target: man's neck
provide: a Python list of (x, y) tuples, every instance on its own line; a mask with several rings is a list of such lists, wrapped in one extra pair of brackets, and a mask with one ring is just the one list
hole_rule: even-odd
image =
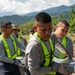
[(18, 34), (14, 33), (11, 34), (14, 34), (18, 39)]
[(59, 38), (56, 32), (53, 33), (55, 34), (57, 38)]
[(3, 32), (1, 35), (6, 38), (9, 38), (11, 36), (5, 35)]

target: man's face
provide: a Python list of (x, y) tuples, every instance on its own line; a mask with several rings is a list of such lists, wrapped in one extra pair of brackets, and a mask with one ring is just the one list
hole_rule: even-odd
[[(51, 23), (47, 23), (41, 24), (39, 22), (35, 22), (35, 27), (36, 29), (35, 30), (38, 34), (41, 39), (44, 40), (49, 40), (50, 37), (52, 32), (52, 24)], [(39, 26), (39, 24), (40, 24), (40, 25)]]
[(18, 29), (12, 29), (12, 31), (16, 36), (18, 33)]
[(7, 27), (3, 28), (2, 27), (2, 31), (3, 31), (5, 35), (10, 36), (12, 33), (12, 25), (8, 25)]
[(56, 36), (59, 38), (61, 38), (65, 36), (67, 34), (69, 27), (65, 25), (62, 23), (61, 24), (61, 25), (56, 27), (56, 31), (54, 32), (56, 32)]

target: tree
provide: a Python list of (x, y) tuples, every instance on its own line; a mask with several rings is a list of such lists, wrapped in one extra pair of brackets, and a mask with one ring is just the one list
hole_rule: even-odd
[(70, 17), (69, 23), (70, 25), (70, 32), (71, 34), (75, 33), (75, 6), (71, 7), (71, 9), (72, 9), (69, 15)]

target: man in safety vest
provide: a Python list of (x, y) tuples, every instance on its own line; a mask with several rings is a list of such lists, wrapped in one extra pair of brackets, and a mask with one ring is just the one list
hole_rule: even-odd
[[(25, 62), (25, 66), (27, 69), (27, 74), (30, 75), (56, 75), (56, 72), (59, 72), (64, 74), (68, 74), (69, 73), (65, 70), (64, 66), (66, 65), (60, 64), (60, 65), (57, 63), (55, 63), (51, 60), (53, 60), (54, 56), (53, 54), (55, 49), (54, 50), (55, 46), (55, 44), (59, 41), (54, 37), (56, 36), (52, 36), (51, 35), (52, 31), (52, 21), (50, 15), (44, 12), (41, 12), (37, 14), (35, 18), (35, 20), (34, 27), (35, 31), (34, 35), (30, 38), (29, 42), (26, 48)], [(51, 37), (50, 39), (50, 35)], [(61, 72), (62, 71), (64, 72)]]
[[(25, 47), (27, 44), (27, 43), (26, 39), (19, 35), (20, 30), (16, 25), (12, 24), (12, 34), (13, 32), (16, 36), (19, 42), (21, 42)], [(18, 56), (23, 57), (24, 59), (25, 53), (26, 52), (22, 52), (20, 48), (17, 48), (17, 52)], [(22, 67), (20, 66), (21, 75), (25, 75), (25, 71), (23, 65)]]
[(14, 34), (12, 34), (12, 23), (8, 21), (4, 21), (2, 22), (1, 23), (1, 30), (2, 34), (0, 36), (0, 75), (21, 75), (20, 72), (19, 68), (20, 62), (15, 58), (18, 56), (17, 53), (17, 46), (22, 49), (23, 52), (25, 50), (25, 46), (24, 46), (19, 42)]
[[(68, 58), (68, 59), (72, 59), (73, 57), (73, 45), (72, 40), (68, 37), (66, 35), (68, 31), (69, 27), (69, 23), (65, 20), (60, 20), (56, 25), (54, 33), (58, 40), (59, 41), (61, 42), (66, 49), (67, 50)], [(58, 73), (57, 73), (57, 75), (63, 75)], [(61, 56), (60, 53), (59, 56)]]
[[(27, 44), (27, 43), (26, 39), (19, 35), (20, 30), (16, 25), (12, 24), (12, 34), (13, 32), (16, 36), (19, 42), (20, 41), (25, 47)], [(20, 49), (19, 47), (18, 49), (18, 53), (17, 51), (18, 55), (19, 56), (25, 56), (21, 50)]]

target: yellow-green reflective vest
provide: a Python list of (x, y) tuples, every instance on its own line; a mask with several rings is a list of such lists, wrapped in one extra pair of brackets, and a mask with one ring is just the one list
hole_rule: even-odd
[[(65, 35), (62, 39), (62, 41), (61, 41), (64, 47), (66, 48), (66, 37)], [(59, 58), (63, 58), (67, 55), (60, 52)]]
[(11, 34), (10, 37), (12, 39), (14, 46), (14, 55), (11, 55), (11, 53), (7, 43), (4, 37), (2, 36), (0, 36), (1, 40), (2, 39), (6, 52), (8, 58), (11, 59), (15, 59), (17, 57), (16, 50), (16, 43), (14, 38)]
[[(61, 41), (65, 48), (66, 48), (66, 36), (64, 36), (61, 40)], [(63, 58), (67, 55), (62, 53), (62, 52), (59, 52), (60, 56), (59, 54), (59, 58)]]
[(62, 43), (66, 49), (66, 37), (65, 35), (62, 39)]
[[(22, 49), (18, 48), (17, 53), (18, 56), (22, 55), (21, 54), (21, 50)], [(20, 42), (21, 39), (19, 35), (18, 36), (18, 41)]]
[[(37, 32), (34, 34), (40, 42), (43, 49), (44, 55), (45, 56), (44, 59), (45, 60), (44, 67), (48, 67), (50, 63), (50, 59), (51, 61), (50, 56), (50, 52), (49, 54), (48, 50), (43, 42), (39, 37), (37, 33)], [(49, 39), (50, 46), (53, 52), (54, 49), (53, 44), (51, 39)], [(47, 74), (49, 75), (56, 75), (56, 72), (51, 72), (49, 73)]]
[[(66, 48), (66, 36), (64, 36), (61, 40), (61, 41), (65, 48)], [(67, 55), (62, 53), (62, 52), (59, 52), (59, 58), (63, 58)]]

